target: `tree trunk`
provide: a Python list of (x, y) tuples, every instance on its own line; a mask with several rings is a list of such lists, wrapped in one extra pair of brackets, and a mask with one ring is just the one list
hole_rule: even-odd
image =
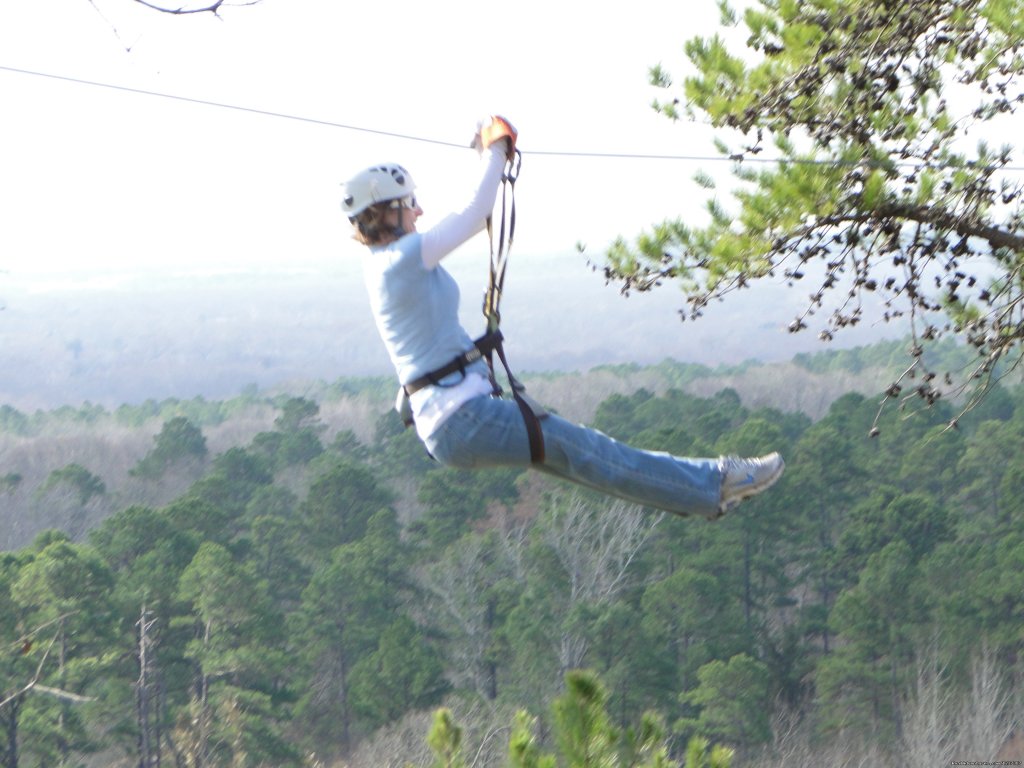
[[(63, 698), (59, 703), (58, 726), (58, 732), (59, 766), (67, 766), (70, 756), (70, 748), (67, 733), (67, 716), (69, 705)], [(67, 689), (66, 665), (67, 661), (67, 636), (65, 620), (61, 618), (60, 625), (59, 663), (58, 672), (58, 686), (62, 691)]]
[(18, 740), (19, 714), (24, 694), (11, 700), (0, 713), (3, 718), (4, 730), (7, 742), (3, 752), (0, 756), (3, 760), (2, 768), (18, 768), (19, 757), (18, 752)]
[(752, 604), (753, 600), (752, 595), (752, 551), (751, 534), (748, 528), (744, 533), (744, 555), (743, 570), (744, 592), (744, 616), (746, 629), (750, 634), (752, 625)]
[(136, 686), (136, 709), (138, 732), (138, 768), (159, 768), (160, 760), (159, 704), (154, 705), (154, 693), (155, 677), (153, 670), (155, 660), (152, 650), (152, 639), (150, 631), (156, 620), (149, 618), (150, 614), (143, 603), (138, 623), (139, 631), (138, 657), (139, 667), (139, 676)]
[[(203, 664), (200, 662), (200, 675), (199, 679), (197, 708), (198, 720), (195, 737), (195, 748), (193, 756), (194, 768), (204, 768), (207, 764), (207, 757), (211, 723), (208, 699), (209, 693), (209, 678)], [(211, 621), (204, 622), (203, 641), (204, 658), (209, 647), (211, 635)]]
[[(495, 701), (497, 697), (497, 665), (493, 658), (493, 654), (488, 654), (485, 663), (485, 696), (488, 700)], [(495, 621), (495, 607), (493, 599), (489, 599), (487, 603), (485, 622), (485, 626), (489, 638), (493, 638), (493, 632)]]
[(346, 751), (350, 748), (351, 730), (351, 714), (347, 683), (348, 670), (347, 657), (344, 649), (339, 648), (338, 660), (339, 662), (339, 697), (341, 708), (341, 721), (342, 739), (344, 747)]
[[(831, 595), (828, 570), (829, 566), (827, 558), (822, 558), (820, 595), (824, 609), (825, 619), (822, 630), (823, 654), (828, 655), (830, 651), (830, 637), (827, 620)], [(831, 551), (832, 545), (827, 509), (824, 503), (819, 501), (821, 513), (819, 521), (819, 544), (823, 552)]]
[(828, 617), (830, 593), (828, 581), (827, 569), (823, 568), (822, 572), (821, 589), (821, 597), (822, 603), (825, 609), (825, 619), (822, 629), (823, 653), (827, 656), (830, 652), (830, 635), (828, 627)]
[(900, 691), (901, 687), (898, 684), (898, 673), (895, 656), (894, 654), (890, 654), (890, 695), (895, 736), (898, 741), (903, 737), (903, 721), (900, 702)]

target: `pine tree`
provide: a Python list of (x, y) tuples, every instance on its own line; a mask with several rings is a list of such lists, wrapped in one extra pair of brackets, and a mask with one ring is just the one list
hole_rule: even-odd
[[(946, 368), (962, 387), (992, 381), (999, 360), (1019, 360), (1024, 328), (1020, 321), (1024, 235), (1021, 213), (1023, 187), (1007, 171), (1015, 161), (1011, 145), (997, 146), (1024, 97), (1021, 40), (1024, 35), (1024, 4), (1019, 0), (924, 0), (896, 5), (886, 0), (852, 0), (848, 2), (762, 0), (738, 13), (722, 2), (722, 34), (688, 40), (684, 49), (695, 70), (678, 89), (661, 66), (651, 69), (652, 84), (674, 91), (653, 106), (674, 121), (687, 113), (709, 120), (722, 134), (715, 142), (723, 158), (734, 160), (735, 188), (727, 198), (714, 191), (706, 207), (709, 225), (676, 219), (655, 226), (631, 247), (622, 239), (610, 249), (606, 273), (632, 289), (646, 289), (666, 279), (677, 279), (687, 292), (687, 317), (698, 318), (711, 301), (769, 275), (811, 283), (809, 303), (790, 325), (795, 332), (816, 323), (825, 340), (867, 319), (872, 305), (882, 320), (908, 322), (912, 336), (908, 374), (894, 381), (888, 396), (910, 395), (932, 405), (947, 386), (923, 355), (930, 342), (950, 333), (962, 337), (977, 354), (964, 376), (958, 366)], [(719, 182), (702, 171), (694, 181), (713, 191)]]

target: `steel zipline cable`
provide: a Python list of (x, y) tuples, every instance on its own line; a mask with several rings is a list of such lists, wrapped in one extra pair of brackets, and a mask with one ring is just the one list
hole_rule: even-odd
[[(139, 88), (8, 66), (0, 65), (0, 70), (21, 75), (51, 79), (91, 87), (101, 88), (217, 108), (341, 129), (459, 149), (466, 148), (466, 144), (371, 128), (288, 113), (155, 91)], [(782, 164), (843, 165), (841, 161), (811, 158), (777, 158), (750, 156), (745, 155), (740, 158), (733, 156), (655, 154), (616, 152), (600, 152), (549, 150), (523, 150), (523, 155), (577, 158), (642, 160), (700, 162), (730, 162)], [(1024, 172), (1024, 166), (1006, 166), (1000, 169), (1004, 172)], [(901, 166), (921, 166), (921, 163), (896, 163)]]
[(398, 133), (379, 130), (280, 112), (160, 92), (139, 88), (35, 71), (0, 65), (0, 70), (14, 73), (51, 79), (92, 87), (104, 88), (124, 92), (237, 111), (362, 132), (402, 139), (462, 148), (466, 145)]

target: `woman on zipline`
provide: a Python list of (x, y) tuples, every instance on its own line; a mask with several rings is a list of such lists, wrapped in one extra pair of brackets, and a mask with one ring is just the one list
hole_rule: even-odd
[(342, 208), (355, 229), (354, 239), (366, 246), (361, 262), (375, 321), (408, 400), (416, 430), (431, 455), (442, 464), (462, 468), (509, 466), (533, 468), (625, 500), (686, 516), (718, 517), (741, 500), (766, 490), (781, 476), (785, 464), (777, 452), (758, 458), (686, 458), (632, 448), (603, 434), (547, 413), (538, 419), (513, 400), (496, 397), (490, 367), (458, 320), (459, 287), (440, 263), (450, 252), (484, 229), (493, 208), (506, 163), (514, 159), (516, 131), (505, 119), (493, 117), (477, 131), (473, 144), (483, 157), (483, 174), (467, 206), (448, 215), (429, 230), (418, 233), (415, 222), (423, 212), (415, 198), (413, 179), (400, 164), (383, 164), (366, 169), (345, 182)]

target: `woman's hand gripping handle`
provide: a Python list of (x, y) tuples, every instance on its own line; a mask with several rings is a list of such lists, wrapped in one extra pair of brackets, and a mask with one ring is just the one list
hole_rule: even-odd
[(494, 115), (481, 122), (471, 146), (481, 151), (490, 147), (497, 142), (504, 140), (507, 146), (506, 157), (511, 162), (515, 156), (515, 148), (517, 136), (517, 131), (507, 119), (498, 115)]

